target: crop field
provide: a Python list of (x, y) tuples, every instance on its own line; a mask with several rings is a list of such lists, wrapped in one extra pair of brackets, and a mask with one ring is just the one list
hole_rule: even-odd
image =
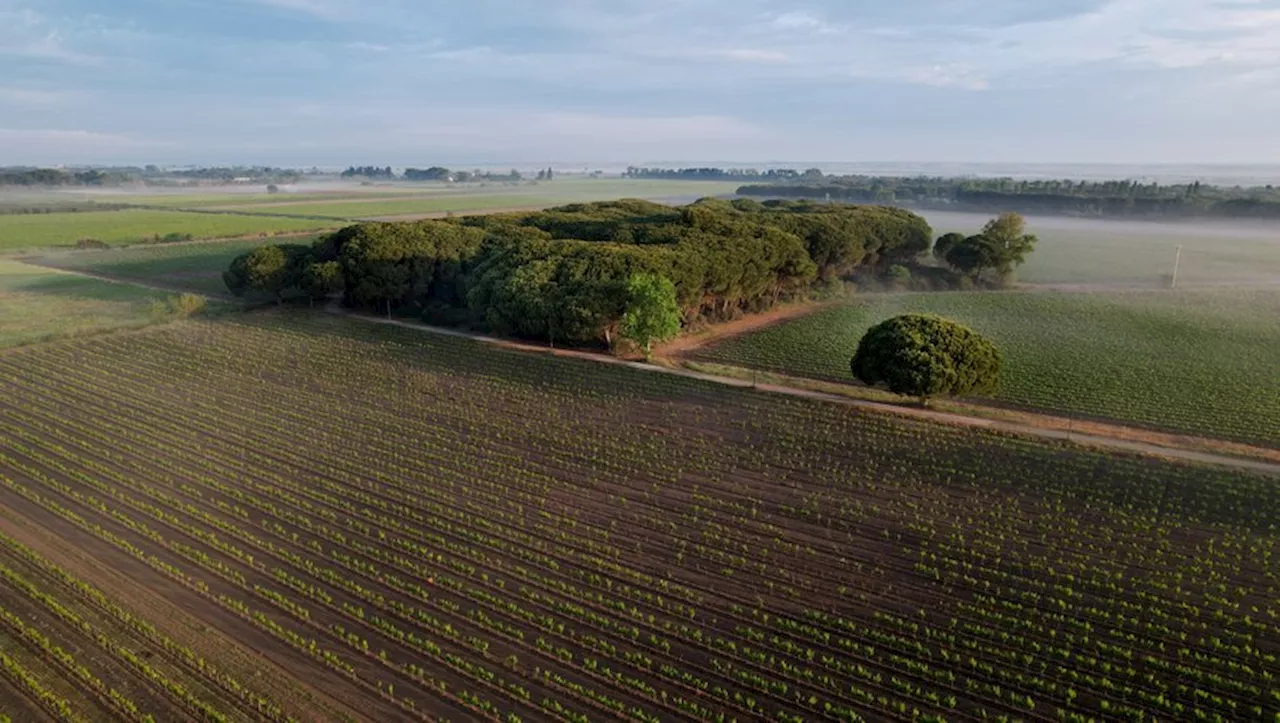
[(390, 200), (351, 200), (294, 204), (267, 207), (259, 205), (251, 208), (264, 212), (281, 213), (355, 220), (454, 212), (460, 213), (486, 211), (513, 208), (538, 208), (571, 201), (574, 197), (564, 196), (521, 194), (472, 195), (468, 194), (442, 194), (437, 196)]
[(154, 323), (151, 311), (152, 300), (169, 296), (154, 291), (61, 273), (17, 262), (0, 259), (0, 348), (9, 347), (117, 329), (139, 327)]
[(354, 219), (364, 219), (452, 212), (461, 213), (516, 208), (536, 208), (568, 203), (613, 199), (623, 197), (659, 198), (678, 196), (693, 200), (701, 196), (733, 192), (731, 184), (688, 182), (637, 181), (602, 181), (555, 181), (536, 185), (474, 187), (462, 188), (438, 187), (428, 195), (416, 195), (405, 198), (390, 198), (379, 194), (365, 198), (353, 197), (301, 203), (277, 197), (279, 203), (220, 206), (216, 208)]
[(929, 720), (1268, 720), (1280, 706), (1279, 485), (1262, 476), (1075, 450), (579, 360), (523, 354), (458, 339), (298, 312), (172, 325), (123, 338), (108, 336), (0, 355), (0, 576), (1, 696), (73, 720), (338, 720)]
[(852, 383), (849, 363), (863, 334), (872, 325), (900, 313), (931, 312), (959, 321), (990, 337), (1004, 352), (1005, 366), (997, 400), (1016, 406), (1119, 420), (1172, 430), (1280, 446), (1280, 288), (1253, 290), (1218, 289), (1092, 293), (920, 293), (864, 295), (849, 303), (725, 341), (694, 353), (700, 359)]
[[(1183, 246), (1178, 276), (1178, 286), (1218, 286), (1226, 284), (1280, 285), (1280, 228), (1275, 223), (1216, 221), (1160, 222), (1049, 217), (1027, 217), (1028, 229), (1040, 238), (1036, 248), (1016, 274), (1019, 281), (1038, 284), (1078, 284), (1167, 288), (1174, 264), (1176, 246)], [(949, 232), (977, 233), (990, 215), (928, 211), (921, 212), (938, 234)]]
[(329, 222), (316, 220), (227, 214), (187, 213), (179, 211), (122, 210), (118, 211), (0, 215), (0, 252), (74, 244), (78, 239), (91, 238), (113, 244), (133, 243), (158, 234), (162, 236), (171, 233), (190, 234), (198, 238), (231, 237), (252, 234), (266, 234), (301, 231), (342, 225), (337, 221)]
[(217, 208), (268, 211), (277, 206), (283, 212), (291, 204), (393, 201), (410, 199), (428, 200), (438, 197), (495, 197), (521, 195), (552, 197), (566, 202), (630, 197), (657, 198), (678, 196), (695, 198), (706, 195), (731, 194), (738, 184), (722, 182), (635, 179), (593, 179), (563, 176), (551, 182), (511, 184), (497, 182), (457, 185), (433, 183), (380, 183), (364, 187), (354, 182), (302, 184), (275, 194), (260, 192), (262, 186), (244, 189), (221, 187), (205, 191), (159, 192), (145, 194), (125, 193), (88, 193), (69, 190), (44, 197), (69, 202), (125, 203), (176, 208)]
[[(36, 260), (39, 264), (58, 268), (89, 272), (95, 274), (153, 284), (210, 295), (226, 295), (228, 291), (220, 276), (236, 256), (263, 244), (261, 239), (170, 244), (140, 245), (96, 251), (81, 251), (47, 255)], [(314, 237), (303, 236), (289, 240), (295, 243), (305, 244), (313, 242)]]

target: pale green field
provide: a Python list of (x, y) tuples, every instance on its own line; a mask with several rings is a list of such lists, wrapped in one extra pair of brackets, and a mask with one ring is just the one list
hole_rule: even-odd
[(157, 234), (182, 233), (201, 238), (231, 237), (260, 233), (293, 232), (340, 226), (341, 222), (333, 221), (225, 214), (187, 213), (176, 211), (125, 210), (121, 211), (0, 215), (0, 252), (74, 244), (78, 239), (93, 238), (112, 244), (134, 243)]
[(175, 296), (133, 286), (81, 277), (0, 258), (0, 348), (16, 346), (119, 329), (141, 327), (169, 319), (153, 316), (152, 301)]
[(630, 197), (688, 202), (703, 196), (712, 196), (733, 192), (733, 184), (711, 182), (615, 180), (574, 180), (520, 185), (490, 184), (486, 186), (449, 186), (425, 184), (425, 192), (414, 193), (411, 197), (388, 196), (384, 193), (334, 195), (320, 198), (297, 196), (292, 197), (272, 196), (268, 202), (239, 203), (239, 199), (209, 208), (357, 219), (451, 212), (463, 213), (511, 208), (536, 207)]
[[(566, 203), (579, 199), (575, 197), (567, 197), (513, 194), (509, 195), (452, 195), (443, 197), (406, 199), (402, 200), (351, 201), (263, 206), (256, 206), (251, 209), (261, 212), (327, 217), (348, 220), (366, 219), (452, 212), (462, 214), (513, 208), (542, 207)], [(251, 207), (239, 207), (247, 211)]]
[[(98, 251), (80, 251), (49, 254), (36, 261), (42, 265), (87, 272), (117, 278), (155, 284), (210, 295), (226, 295), (228, 292), (221, 278), (221, 274), (235, 257), (265, 243), (263, 239), (248, 239), (177, 244), (141, 245)], [(313, 237), (290, 238), (291, 243), (309, 244)]]
[(657, 198), (731, 194), (739, 184), (732, 183), (670, 180), (627, 179), (593, 179), (569, 177), (547, 182), (522, 182), (518, 184), (495, 182), (455, 185), (428, 182), (420, 183), (399, 182), (362, 186), (350, 183), (326, 183), (301, 184), (276, 194), (263, 193), (258, 186), (241, 189), (218, 188), (204, 192), (108, 193), (60, 192), (52, 197), (66, 201), (94, 201), (100, 203), (124, 203), (175, 208), (204, 208), (265, 210), (269, 207), (306, 203), (329, 203), (398, 200), (421, 197), (427, 199), (437, 197), (534, 195), (568, 201), (628, 197)]
[[(513, 208), (532, 208), (569, 203), (632, 197), (688, 202), (702, 196), (732, 193), (735, 184), (714, 182), (604, 179), (569, 179), (541, 183), (447, 186), (440, 184), (400, 184), (392, 186), (354, 187), (320, 193), (283, 194), (210, 192), (206, 194), (52, 194), (47, 197), (65, 200), (90, 198), (100, 203), (128, 203), (171, 206), (174, 210), (142, 209), (64, 213), (0, 215), (0, 252), (73, 245), (79, 239), (92, 238), (115, 245), (134, 243), (157, 234), (182, 233), (202, 239), (325, 229), (340, 226), (345, 220), (444, 213), (472, 213)], [(185, 213), (182, 208), (237, 211), (242, 213)], [(325, 218), (288, 218), (295, 215)]]

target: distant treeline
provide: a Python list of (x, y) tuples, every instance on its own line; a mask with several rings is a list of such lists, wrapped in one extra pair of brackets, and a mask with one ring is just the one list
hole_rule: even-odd
[(648, 179), (695, 180), (715, 181), (720, 180), (740, 181), (749, 180), (778, 181), (822, 181), (825, 177), (820, 169), (812, 168), (802, 172), (791, 169), (770, 169), (763, 172), (755, 169), (687, 168), (676, 169), (628, 167), (623, 175), (628, 178)]
[(303, 175), (297, 170), (266, 167), (218, 167), (172, 170), (164, 170), (152, 165), (141, 167), (111, 167), (107, 168), (67, 169), (16, 167), (0, 168), (0, 186), (56, 187), (61, 186), (109, 186), (139, 183), (163, 185), (177, 181), (209, 181), (228, 182), (237, 181), (261, 183), (291, 183), (300, 179)]
[[(439, 166), (434, 166), (426, 169), (406, 168), (401, 176), (397, 176), (391, 167), (361, 166), (350, 166), (339, 175), (344, 178), (361, 178), (391, 180), (402, 178), (407, 181), (428, 181), (458, 183), (485, 181), (496, 182), (520, 182), (524, 176), (517, 170), (513, 169), (506, 173), (455, 170)], [(554, 174), (551, 168), (538, 171), (537, 180), (552, 180)]]
[(1064, 214), (1080, 216), (1182, 217), (1203, 216), (1280, 218), (1280, 190), (1270, 186), (1249, 188), (1213, 186), (1199, 183), (1179, 184), (1142, 183), (1131, 181), (1088, 181), (904, 177), (830, 176), (819, 182), (801, 180), (781, 183), (744, 185), (736, 193), (746, 196), (798, 198), (901, 205), (925, 208), (942, 208), (988, 212), (1010, 211), (1033, 214)]
[(317, 299), (342, 290), (345, 304), (355, 308), (417, 314), (433, 322), (462, 323), (499, 333), (577, 344), (612, 344), (625, 309), (627, 281), (638, 275), (660, 276), (672, 282), (685, 322), (722, 319), (767, 308), (780, 301), (809, 293), (815, 284), (850, 276), (859, 270), (882, 270), (914, 260), (932, 246), (932, 231), (924, 219), (906, 210), (879, 206), (830, 205), (801, 202), (706, 199), (681, 208), (634, 200), (569, 205), (535, 213), (503, 214), (401, 223), (365, 223), (344, 228), (311, 246), (265, 247), (238, 258), (224, 276), (232, 292), (264, 291), (281, 295), (295, 289)]

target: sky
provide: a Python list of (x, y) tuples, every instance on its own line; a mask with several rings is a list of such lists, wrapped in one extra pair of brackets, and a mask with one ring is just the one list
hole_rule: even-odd
[(708, 161), (922, 162), (1280, 163), (1280, 0), (0, 0), (0, 165), (100, 163), (342, 165)]

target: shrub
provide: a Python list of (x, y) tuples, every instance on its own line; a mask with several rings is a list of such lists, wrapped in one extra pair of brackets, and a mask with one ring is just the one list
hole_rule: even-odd
[(887, 280), (894, 285), (898, 287), (906, 287), (912, 281), (912, 275), (910, 269), (903, 265), (899, 264), (895, 264), (888, 267), (885, 275)]
[(885, 384), (894, 393), (919, 397), (926, 401), (935, 396), (991, 393), (996, 389), (1002, 364), (1001, 353), (991, 342), (967, 327), (932, 314), (908, 314), (889, 319), (871, 328), (863, 337), (851, 362), (853, 376), (869, 385)]

